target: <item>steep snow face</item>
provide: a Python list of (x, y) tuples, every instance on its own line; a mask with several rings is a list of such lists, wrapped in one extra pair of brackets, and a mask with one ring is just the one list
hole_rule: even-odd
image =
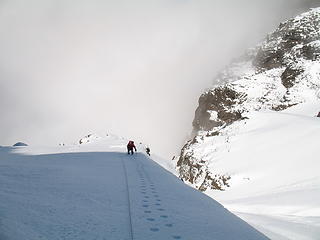
[[(187, 142), (182, 150), (180, 158), (177, 164), (180, 175), (184, 180), (188, 181), (194, 186), (203, 191), (209, 188), (222, 190), (229, 185), (230, 176), (217, 171), (213, 168), (209, 168), (210, 161), (215, 161), (214, 155), (209, 154), (215, 146), (207, 147), (205, 151), (199, 150), (207, 138), (219, 139), (220, 134), (233, 128), (233, 123), (247, 119), (255, 111), (271, 110), (281, 111), (296, 105), (309, 102), (316, 103), (320, 96), (320, 7), (281, 24), (277, 30), (268, 36), (266, 40), (256, 48), (251, 50), (219, 75), (216, 80), (222, 85), (215, 86), (200, 97), (193, 124), (194, 139)], [(312, 114), (316, 114), (317, 110)]]
[(207, 157), (204, 159), (209, 161), (209, 168), (226, 175), (233, 176), (230, 180), (230, 188), (226, 188), (226, 191), (206, 191), (210, 194), (223, 197), (237, 190), (233, 198), (241, 198), (253, 193), (263, 193), (295, 183), (320, 178), (318, 168), (320, 164), (317, 157), (318, 148), (317, 143), (320, 135), (320, 118), (309, 116), (318, 106), (307, 104), (303, 104), (281, 112), (267, 111), (252, 112), (248, 115), (249, 119), (236, 122), (220, 132), (219, 136), (207, 137), (195, 145), (195, 157)]
[(216, 152), (212, 152), (209, 158), (217, 160), (210, 162), (209, 168), (221, 173), (231, 176), (230, 187), (223, 191), (207, 190), (207, 194), (220, 202), (226, 207), (259, 229), (272, 239), (317, 239), (320, 235), (320, 175), (318, 170), (320, 166), (319, 157), (317, 157), (319, 151), (318, 144), (320, 133), (320, 118), (311, 116), (320, 106), (319, 102), (314, 103), (302, 104), (280, 112), (268, 111), (252, 112), (247, 120), (237, 122), (224, 129), (218, 139), (205, 139), (206, 143), (200, 148), (206, 148), (204, 145), (210, 145), (216, 147)]
[(189, 239), (206, 240), (210, 239), (223, 240), (228, 239), (251, 240), (264, 240), (266, 237), (212, 199), (186, 185), (178, 178), (161, 167), (145, 154), (140, 152), (131, 156), (126, 153), (126, 140), (112, 136), (94, 136), (88, 143), (79, 145), (44, 148), (31, 147), (20, 149), (0, 147), (0, 239), (11, 240), (57, 239), (116, 240), (140, 239), (139, 240)]
[(318, 170), (320, 166), (317, 143), (320, 135), (320, 118), (316, 117), (320, 109), (320, 7), (281, 24), (279, 28), (268, 36), (265, 41), (255, 48), (250, 50), (217, 77), (219, 83), (200, 97), (193, 124), (194, 138), (186, 143), (182, 150), (177, 165), (180, 177), (192, 186), (219, 200), (228, 208), (254, 225), (272, 239), (318, 239), (320, 235), (320, 175)]

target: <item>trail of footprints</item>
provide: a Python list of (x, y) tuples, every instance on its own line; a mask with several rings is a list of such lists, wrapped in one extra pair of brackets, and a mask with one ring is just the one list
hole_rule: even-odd
[[(160, 218), (162, 221), (160, 222), (165, 222), (163, 226), (163, 227), (168, 228), (172, 228), (174, 223), (170, 223), (170, 219), (168, 215), (165, 214), (166, 210), (162, 207), (161, 202), (161, 198), (156, 190), (156, 188), (153, 182), (149, 177), (144, 171), (141, 166), (139, 166), (138, 171), (139, 176), (140, 180), (140, 192), (142, 195), (142, 206), (145, 210), (144, 211), (145, 214), (150, 216), (145, 219), (148, 222), (154, 223), (159, 222)], [(157, 232), (161, 231), (159, 224), (153, 224), (156, 226), (152, 226), (149, 230), (153, 232)], [(182, 239), (182, 237), (178, 235), (171, 235), (172, 239)], [(158, 220), (150, 215), (158, 215), (159, 218)]]

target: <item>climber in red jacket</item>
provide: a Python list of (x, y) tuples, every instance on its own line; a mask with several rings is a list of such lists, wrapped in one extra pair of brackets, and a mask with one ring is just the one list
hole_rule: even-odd
[(133, 151), (134, 148), (136, 153), (137, 150), (136, 147), (134, 143), (134, 141), (129, 141), (128, 145), (127, 143), (127, 150), (129, 155), (131, 152), (132, 156), (134, 152)]

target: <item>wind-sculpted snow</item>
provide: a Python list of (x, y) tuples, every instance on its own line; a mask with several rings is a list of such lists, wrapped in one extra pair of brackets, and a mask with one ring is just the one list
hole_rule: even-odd
[[(187, 186), (179, 179), (161, 167), (146, 155), (140, 153), (130, 156), (126, 154), (124, 142), (120, 138), (116, 141), (108, 139), (108, 146), (101, 144), (79, 145), (76, 151), (74, 147), (66, 146), (57, 148), (55, 154), (45, 154), (44, 148), (20, 149), (6, 148), (0, 148), (0, 240), (73, 239), (135, 240), (194, 239), (200, 240), (217, 239), (259, 240), (267, 238), (243, 221), (225, 209), (220, 204), (201, 193)], [(118, 149), (114, 151), (103, 151), (104, 148)], [(91, 151), (101, 148), (99, 152)], [(50, 152), (54, 152), (54, 148), (50, 148)]]

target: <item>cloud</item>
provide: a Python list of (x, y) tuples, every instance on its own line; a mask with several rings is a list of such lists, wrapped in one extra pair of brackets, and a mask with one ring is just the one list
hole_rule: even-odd
[(149, 143), (153, 149), (167, 156), (174, 154), (179, 148), (191, 130), (191, 123), (200, 93), (211, 84), (217, 71), (244, 50), (258, 42), (281, 21), (313, 6), (316, 1), (282, 0), (262, 1), (236, 0), (225, 3), (210, 0), (196, 1), (189, 0), (105, 1), (37, 0), (26, 1), (18, 0), (0, 1), (0, 107), (1, 111), (0, 126), (0, 144), (11, 144), (19, 140), (34, 144), (56, 144), (60, 142), (73, 143), (83, 135), (94, 132), (103, 133), (113, 133)]

